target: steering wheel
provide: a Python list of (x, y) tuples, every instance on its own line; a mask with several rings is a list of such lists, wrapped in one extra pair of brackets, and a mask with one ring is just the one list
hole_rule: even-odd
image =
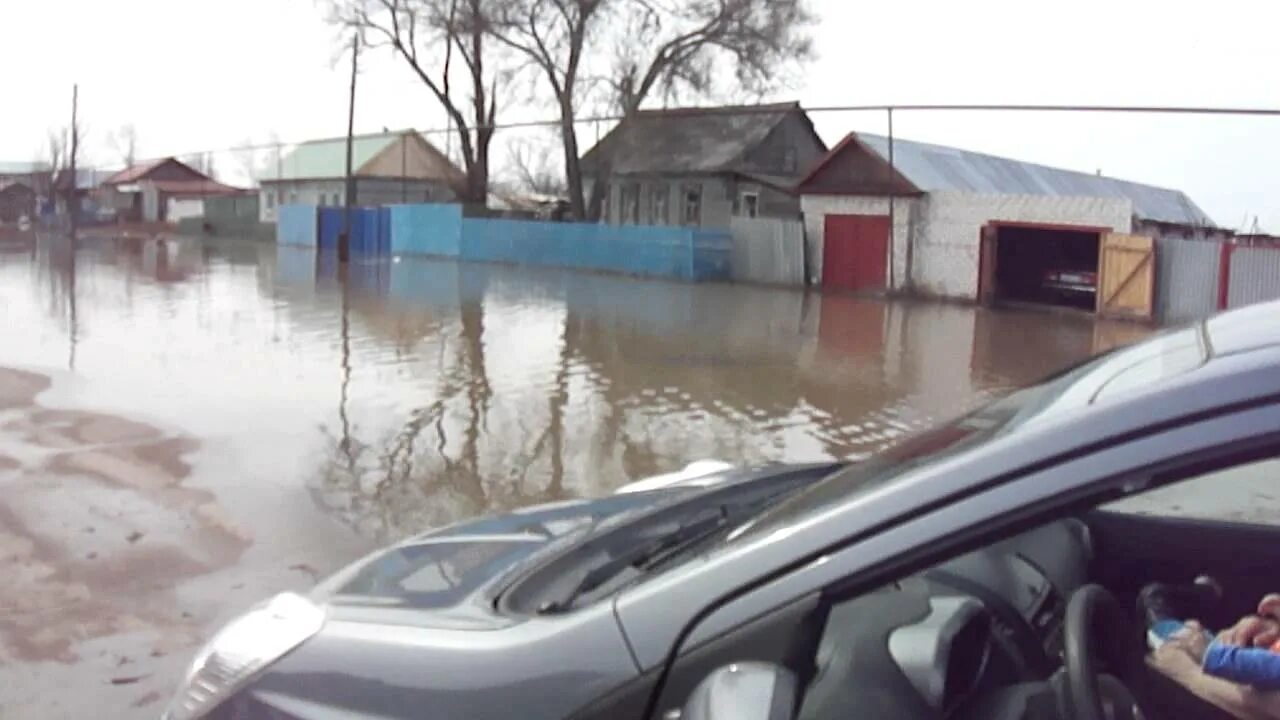
[[(1066, 611), (1064, 636), (1066, 706), (1072, 720), (1115, 720), (1138, 717), (1133, 710), (1139, 704), (1130, 688), (1142, 689), (1143, 655), (1136, 640), (1138, 636), (1116, 598), (1102, 586), (1091, 584), (1080, 588), (1071, 595)], [(1105, 661), (1110, 674), (1100, 675), (1100, 661)]]

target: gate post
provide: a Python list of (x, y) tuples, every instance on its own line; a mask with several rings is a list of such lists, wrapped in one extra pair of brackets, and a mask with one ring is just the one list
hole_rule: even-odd
[(1233, 243), (1227, 242), (1222, 242), (1220, 250), (1219, 266), (1218, 299), (1218, 310), (1228, 310), (1230, 280), (1231, 258), (1235, 247)]

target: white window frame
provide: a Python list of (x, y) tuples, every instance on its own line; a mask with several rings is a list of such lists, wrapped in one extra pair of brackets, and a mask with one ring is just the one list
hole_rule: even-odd
[[(702, 226), (704, 189), (701, 183), (683, 183), (681, 187), (681, 226)], [(691, 199), (695, 192), (697, 199)]]

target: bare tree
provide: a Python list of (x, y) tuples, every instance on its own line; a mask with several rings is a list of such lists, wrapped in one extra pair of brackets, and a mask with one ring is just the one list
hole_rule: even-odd
[[(359, 32), (367, 45), (388, 48), (412, 70), (448, 115), (458, 138), (466, 176), (463, 201), (483, 203), (487, 196), (490, 168), (490, 149), (495, 130), (498, 96), (518, 69), (488, 42), (488, 32), (494, 7), (505, 0), (330, 0), (332, 22)], [(457, 79), (463, 79), (464, 90), (454, 87)], [(461, 62), (461, 68), (454, 64), (455, 55)]]
[(552, 92), (558, 111), (566, 180), (572, 216), (580, 219), (587, 216), (576, 132), (574, 125), (577, 115), (582, 67), (590, 36), (596, 31), (608, 0), (509, 0), (500, 7), (490, 31), (499, 41), (528, 58), (540, 72)]
[(125, 167), (132, 167), (137, 161), (137, 134), (135, 126), (131, 124), (125, 124), (108, 134), (108, 143), (115, 155)]
[(559, 197), (565, 195), (566, 187), (562, 174), (554, 167), (553, 156), (553, 145), (544, 142), (523, 139), (510, 142), (507, 148), (507, 158), (511, 176), (520, 187), (530, 192)]
[(71, 175), (78, 162), (80, 172), (85, 168), (83, 146), (87, 128), (83, 121), (77, 120), (73, 127), (67, 126), (51, 128), (47, 131), (45, 146), (42, 153), (43, 162), (48, 165), (51, 178), (49, 196), (51, 200), (61, 195), (69, 212), (75, 206), (77, 185), (76, 178)]
[(619, 3), (620, 26), (635, 42), (614, 44), (614, 68), (608, 82), (616, 109), (627, 116), (657, 92), (667, 101), (678, 101), (687, 95), (700, 96), (716, 90), (717, 69), (732, 69), (736, 89), (759, 96), (786, 82), (785, 66), (812, 58), (812, 42), (806, 31), (814, 19), (803, 0), (700, 0), (692, 3), (678, 0), (624, 0)]
[(260, 166), (258, 178), (281, 179), (283, 175), (284, 144), (277, 132), (273, 130), (269, 133), (267, 142), (269, 146), (264, 163)]
[[(708, 94), (729, 67), (739, 88), (762, 95), (786, 80), (784, 65), (809, 58), (813, 51), (806, 29), (813, 20), (804, 0), (506, 0), (490, 31), (503, 43), (528, 57), (541, 72), (559, 109), (565, 168), (571, 211), (578, 218), (599, 218), (603, 197), (604, 182), (593, 183), (591, 200), (586, 199), (575, 124), (577, 113), (589, 95), (603, 86), (625, 119), (657, 92), (667, 99)], [(612, 73), (606, 77), (583, 74), (585, 63), (595, 64), (612, 56)], [(595, 168), (597, 177), (607, 177), (609, 168)]]
[(181, 157), (181, 162), (195, 170), (211, 178), (215, 178), (216, 172), (214, 159), (212, 153), (195, 153)]
[(246, 138), (231, 152), (234, 160), (236, 169), (244, 179), (251, 185), (256, 185), (261, 170), (259, 149), (254, 146), (254, 141), (250, 138)]
[(68, 134), (65, 128), (49, 129), (47, 134), (45, 146), (42, 152), (42, 160), (48, 166), (55, 183), (60, 172), (67, 167), (69, 159)]

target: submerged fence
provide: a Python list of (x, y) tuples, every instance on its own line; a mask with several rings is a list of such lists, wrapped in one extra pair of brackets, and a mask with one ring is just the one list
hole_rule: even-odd
[[(464, 218), (459, 205), (431, 204), (352, 209), (350, 246), (353, 253), (415, 255), (555, 267), (565, 267), (686, 280), (727, 280), (730, 276), (731, 239), (727, 232), (692, 228), (629, 226), (469, 218)], [(276, 230), (280, 243), (328, 249), (335, 248), (344, 221), (342, 208), (281, 206)]]
[(733, 279), (737, 281), (799, 286), (805, 285), (804, 260), (804, 229), (802, 221), (771, 218), (747, 218), (733, 217), (730, 226), (732, 241), (731, 263)]

